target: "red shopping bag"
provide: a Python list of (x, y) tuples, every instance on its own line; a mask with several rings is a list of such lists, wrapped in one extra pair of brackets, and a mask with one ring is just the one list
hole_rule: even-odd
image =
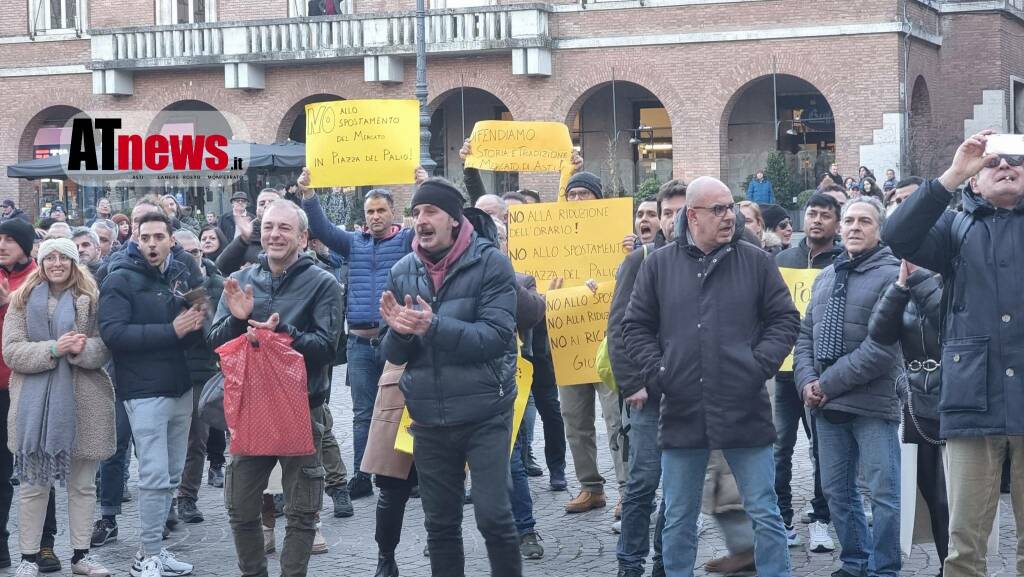
[(255, 456), (295, 456), (308, 455), (314, 452), (311, 418), (308, 404), (306, 371), (302, 355), (291, 348), (292, 338), (285, 333), (272, 332), (266, 329), (256, 329), (259, 346), (253, 346), (244, 335), (226, 343), (217, 349), (224, 378), (224, 412), (231, 438), (230, 452), (234, 455)]

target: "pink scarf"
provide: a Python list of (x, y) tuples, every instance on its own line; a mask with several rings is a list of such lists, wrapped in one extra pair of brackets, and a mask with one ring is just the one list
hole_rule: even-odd
[(467, 250), (470, 246), (474, 229), (470, 222), (463, 215), (458, 228), (458, 234), (451, 249), (440, 261), (432, 263), (428, 253), (419, 246), (418, 239), (413, 240), (412, 247), (415, 253), (419, 256), (432, 280), (435, 294), (439, 291), (450, 269)]

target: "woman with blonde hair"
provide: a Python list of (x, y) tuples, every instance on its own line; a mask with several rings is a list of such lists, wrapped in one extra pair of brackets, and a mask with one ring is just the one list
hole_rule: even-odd
[(19, 505), (19, 529), (22, 560), (14, 577), (35, 577), (39, 572), (37, 557), (51, 487), (58, 482), (68, 490), (69, 532), (73, 551), (72, 574), (93, 577), (106, 577), (111, 573), (88, 553), (96, 498), (95, 476), (100, 461), (112, 455), (115, 447), (114, 416), (114, 389), (103, 367), (111, 355), (99, 336), (97, 324), (98, 289), (90, 273), (80, 265), (77, 247), (69, 238), (45, 239), (38, 249), (38, 267), (11, 297), (3, 328), (3, 358), (12, 371), (10, 382), (11, 403), (8, 424), (8, 445), (15, 458), (15, 473), (20, 480)]
[(782, 241), (777, 235), (766, 228), (762, 212), (758, 204), (748, 200), (737, 203), (738, 208), (742, 213), (744, 217), (747, 230), (756, 236), (760, 243), (760, 247), (771, 254), (774, 254), (781, 251), (782, 247)]

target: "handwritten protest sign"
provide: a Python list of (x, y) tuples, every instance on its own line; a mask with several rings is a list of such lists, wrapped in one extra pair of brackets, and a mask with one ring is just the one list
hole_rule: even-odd
[(548, 291), (546, 319), (556, 379), (559, 386), (566, 386), (600, 382), (596, 367), (596, 355), (598, 347), (605, 337), (615, 281), (599, 283), (596, 295), (586, 286)]
[(572, 144), (567, 126), (562, 123), (487, 120), (476, 122), (471, 135), (471, 153), (466, 160), (466, 166), (484, 170), (514, 172), (561, 172), (563, 168), (571, 166)]
[[(517, 360), (516, 378), (517, 394), (514, 407), (512, 439), (510, 449), (510, 454), (514, 445), (529, 400), (534, 371), (532, 363), (520, 356)], [(414, 440), (408, 428), (413, 423), (407, 407), (403, 412), (399, 425), (398, 435), (394, 446), (395, 450), (409, 454), (413, 453)]]
[(323, 102), (306, 105), (306, 163), (311, 171), (311, 187), (351, 186), (414, 183), (414, 169), (419, 165), (419, 105), (417, 100), (394, 100), (376, 99)]
[(516, 271), (534, 276), (540, 292), (546, 292), (550, 279), (558, 277), (564, 278), (564, 287), (580, 286), (589, 279), (600, 281), (614, 280), (615, 271), (625, 255), (621, 240), (632, 231), (632, 198), (618, 198), (603, 200), (517, 205), (509, 208), (509, 242), (510, 258)]
[[(817, 269), (797, 269), (780, 267), (780, 271), (786, 284), (794, 303), (802, 318), (810, 301), (813, 282), (821, 271)], [(793, 356), (791, 352), (783, 362), (780, 371), (793, 371)]]

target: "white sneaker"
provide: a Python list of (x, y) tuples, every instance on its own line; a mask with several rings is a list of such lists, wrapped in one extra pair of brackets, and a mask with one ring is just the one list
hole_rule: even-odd
[(38, 577), (39, 573), (38, 564), (24, 560), (23, 559), (14, 574), (14, 577)]
[(802, 541), (799, 535), (794, 526), (790, 525), (785, 526), (788, 547), (796, 547), (802, 545)]
[(321, 529), (317, 526), (314, 538), (311, 553), (315, 555), (328, 553), (328, 545), (322, 533)]
[(83, 575), (89, 577), (110, 577), (110, 571), (104, 566), (92, 555), (88, 555), (72, 565), (72, 575)]
[(620, 519), (619, 521), (615, 521), (612, 525), (612, 532), (616, 534), (621, 534), (621, 526), (622, 524)]
[(140, 559), (138, 553), (129, 573), (133, 577), (161, 577), (161, 564), (158, 556), (152, 556)]
[(809, 547), (810, 551), (820, 553), (831, 552), (835, 550), (835, 544), (829, 533), (828, 525), (819, 521), (809, 524)]
[(191, 574), (193, 571), (193, 565), (183, 562), (177, 560), (173, 554), (166, 549), (161, 549), (159, 559), (162, 566), (161, 573), (161, 577), (177, 577)]

